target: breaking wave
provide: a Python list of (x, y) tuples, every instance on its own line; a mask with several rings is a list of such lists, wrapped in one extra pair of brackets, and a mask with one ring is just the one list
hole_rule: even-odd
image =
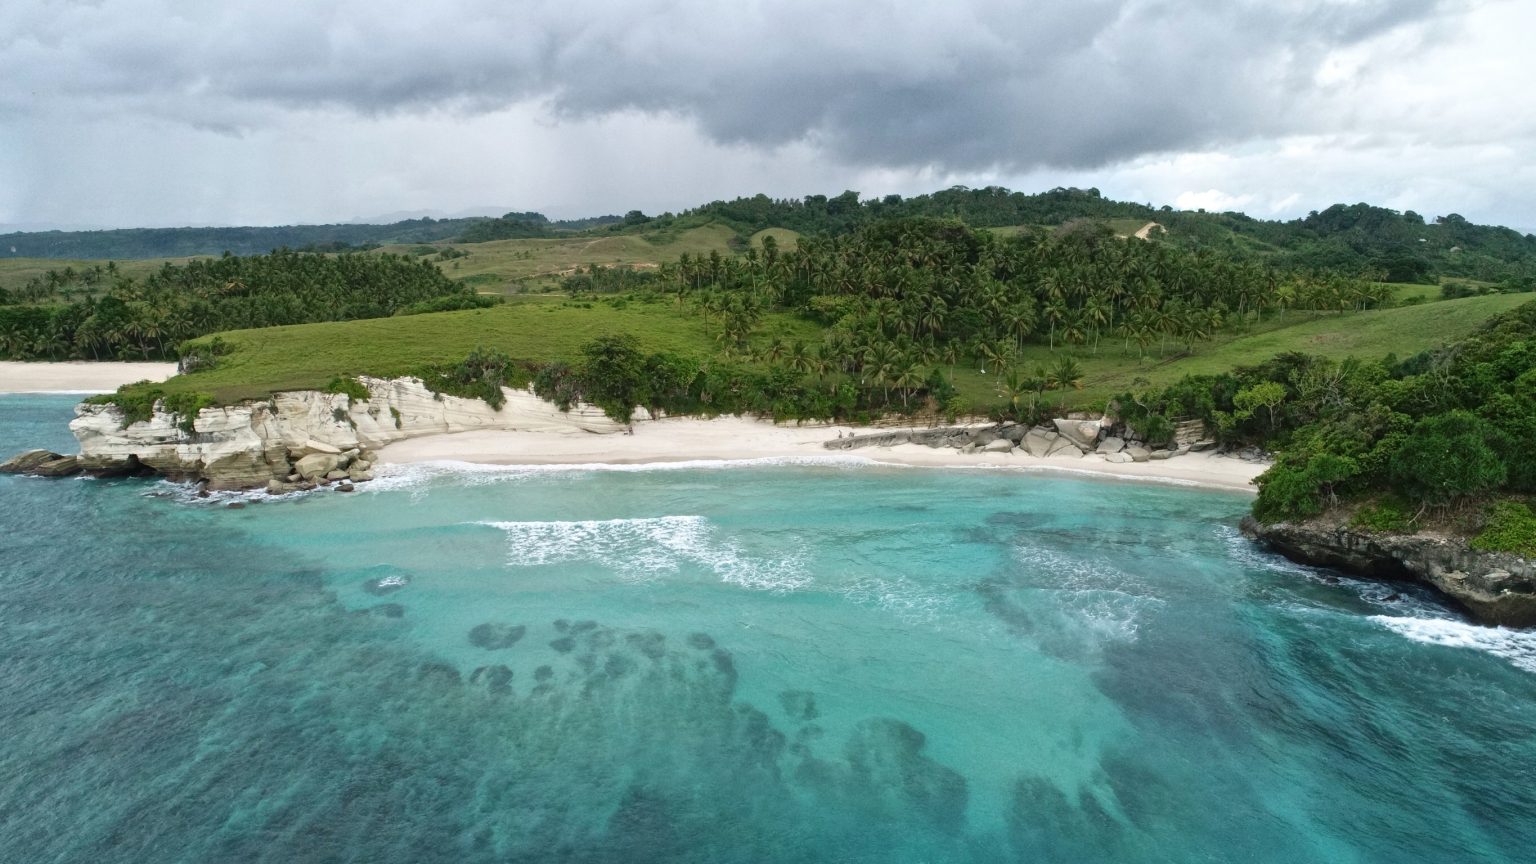
[(738, 542), (720, 536), (703, 516), (670, 516), (647, 518), (577, 521), (478, 522), (505, 531), (508, 545), (507, 565), (514, 568), (573, 562), (590, 561), (632, 579), (645, 580), (677, 572), (686, 564), (702, 567), (726, 583), (753, 590), (784, 592), (808, 587), (813, 581), (804, 564), (803, 556), (758, 557), (746, 552)]

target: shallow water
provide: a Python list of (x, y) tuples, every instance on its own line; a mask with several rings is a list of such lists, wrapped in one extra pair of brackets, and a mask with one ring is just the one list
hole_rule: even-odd
[[(1248, 499), (1232, 494), (1037, 475), (845, 466), (761, 466), (656, 470), (409, 469), (347, 495), (327, 491), (230, 509), (152, 481), (0, 480), (0, 861), (1247, 861), (1280, 862), (1523, 861), (1536, 840), (1536, 637), (1468, 625), (1424, 593), (1335, 578), (1256, 551), (1232, 530)], [(0, 397), (0, 451), (67, 446), (70, 397)]]

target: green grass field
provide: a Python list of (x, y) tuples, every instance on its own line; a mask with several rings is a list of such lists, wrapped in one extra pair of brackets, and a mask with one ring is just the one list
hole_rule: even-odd
[[(235, 349), (213, 370), (174, 378), (164, 386), (168, 392), (209, 392), (222, 404), (285, 390), (322, 388), (336, 375), (404, 375), (428, 365), (455, 363), (478, 345), (498, 349), (521, 361), (573, 360), (583, 344), (600, 335), (627, 333), (638, 336), (646, 350), (665, 350), (702, 359), (717, 354), (716, 329), (697, 314), (666, 301), (578, 302), (555, 297), (521, 296), (492, 309), (282, 327), (219, 334)], [(1097, 352), (1088, 347), (1052, 351), (1045, 346), (1029, 345), (1017, 364), (1026, 371), (1070, 354), (1084, 370), (1084, 389), (1049, 395), (1067, 407), (1093, 406), (1122, 391), (1167, 385), (1188, 374), (1209, 374), (1260, 362), (1282, 352), (1298, 351), (1336, 358), (1351, 355), (1375, 359), (1393, 352), (1401, 358), (1467, 334), (1488, 317), (1534, 299), (1529, 295), (1493, 295), (1410, 307), (1347, 314), (1299, 313), (1272, 317), (1250, 334), (1226, 334), (1199, 345), (1191, 355), (1172, 343), (1165, 358), (1153, 344), (1144, 358), (1118, 341), (1104, 341)], [(818, 326), (787, 314), (768, 315), (752, 337), (759, 348), (775, 338), (820, 343)], [(972, 366), (954, 369), (955, 382), (966, 404), (979, 412), (998, 401), (996, 373), (984, 375)]]
[[(667, 235), (618, 235), (595, 237), (585, 236), (551, 239), (516, 239), (467, 244), (437, 244), (435, 248), (444, 249), (451, 247), (469, 255), (442, 262), (438, 266), (451, 278), (467, 282), (481, 293), (541, 292), (554, 289), (561, 278), (578, 266), (601, 265), (627, 265), (639, 268), (652, 268), (663, 262), (676, 260), (683, 254), (734, 254), (728, 243), (735, 234), (727, 226), (712, 224)], [(403, 254), (427, 248), (422, 246), (386, 246), (378, 250)], [(776, 237), (783, 244), (785, 237)]]
[[(1334, 358), (1349, 356), (1376, 359), (1394, 353), (1402, 358), (1463, 336), (1494, 315), (1536, 299), (1536, 294), (1509, 294), (1441, 301), (1424, 305), (1345, 314), (1297, 312), (1271, 317), (1249, 334), (1224, 333), (1212, 340), (1197, 344), (1193, 353), (1184, 356), (1182, 346), (1170, 343), (1168, 357), (1160, 356), (1158, 344), (1151, 345), (1143, 359), (1134, 344), (1128, 352), (1119, 340), (1104, 340), (1096, 354), (1091, 347), (1050, 350), (1045, 346), (1028, 345), (1016, 365), (1026, 370), (1053, 364), (1062, 355), (1071, 355), (1084, 370), (1083, 390), (1051, 394), (1052, 400), (1063, 400), (1067, 408), (1096, 405), (1125, 390), (1166, 386), (1189, 374), (1216, 374), (1238, 366), (1257, 364), (1280, 353), (1296, 351)], [(978, 407), (997, 401), (997, 376), (957, 368), (954, 380), (967, 404)]]
[[(79, 272), (97, 264), (106, 265), (105, 261), (27, 258), (0, 258), (0, 289), (18, 289), (34, 278), (42, 277), (49, 270), (61, 271), (71, 266)], [(124, 276), (137, 279), (141, 278), (157, 270), (166, 263), (183, 264), (196, 258), (183, 258), (127, 260), (116, 262), (120, 271)]]
[[(206, 392), (225, 404), (287, 390), (323, 388), (335, 375), (367, 374), (384, 377), (410, 374), (428, 365), (456, 363), (478, 346), (503, 350), (518, 361), (575, 360), (582, 345), (599, 336), (625, 333), (637, 336), (646, 350), (663, 350), (702, 359), (716, 354), (715, 328), (688, 310), (678, 310), (669, 302), (579, 303), (558, 298), (520, 297), (495, 308), (367, 320), (297, 325), (218, 334), (234, 349), (212, 370), (176, 377), (162, 386), (168, 392)], [(758, 345), (775, 338), (817, 340), (816, 326), (785, 314), (767, 317), (753, 336)]]

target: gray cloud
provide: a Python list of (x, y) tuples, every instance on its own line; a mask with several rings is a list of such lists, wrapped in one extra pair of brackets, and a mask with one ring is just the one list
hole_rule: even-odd
[(341, 109), (364, 117), (441, 111), (474, 116), (537, 99), (559, 120), (584, 119), (637, 111), (690, 120), (715, 143), (769, 148), (806, 142), (849, 166), (930, 167), (951, 171), (1093, 168), (1153, 153), (1203, 148), (1262, 137), (1328, 131), (1347, 121), (1314, 76), (1329, 54), (1391, 33), (1431, 26), (1463, 7), (1457, 0), (1075, 0), (1033, 3), (963, 0), (937, 4), (640, 0), (634, 2), (462, 0), (429, 4), (391, 0), (230, 4), (163, 0), (93, 3), (13, 0), (0, 20), (0, 110), (15, 116), (103, 119), (132, 115), (239, 133), (257, 130), (294, 111)]

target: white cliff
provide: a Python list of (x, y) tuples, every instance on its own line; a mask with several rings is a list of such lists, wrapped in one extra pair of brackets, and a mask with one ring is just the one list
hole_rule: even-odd
[[(181, 430), (176, 416), (157, 409), (152, 419), (123, 426), (123, 414), (116, 406), (81, 404), (70, 427), (81, 447), (79, 462), (86, 470), (134, 470), (143, 465), (174, 479), (207, 480), (211, 488), (249, 488), (345, 476), (366, 480), (371, 453), (389, 443), (414, 437), (475, 430), (611, 433), (625, 428), (593, 406), (579, 405), (564, 413), (527, 390), (503, 389), (507, 402), (498, 412), (481, 400), (433, 394), (418, 378), (387, 379), (361, 378), (370, 391), (370, 399), (354, 401), (348, 395), (306, 391), (280, 393), (267, 400), (200, 410), (190, 433)], [(313, 454), (330, 458), (303, 460)]]

